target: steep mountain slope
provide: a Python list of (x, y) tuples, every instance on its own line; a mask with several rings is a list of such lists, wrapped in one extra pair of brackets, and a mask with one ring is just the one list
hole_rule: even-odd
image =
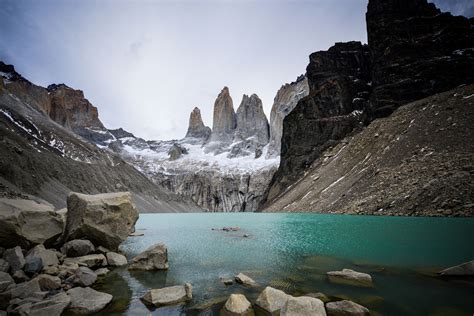
[(474, 85), (468, 85), (402, 106), (389, 117), (375, 120), (359, 134), (347, 137), (338, 144), (324, 152), (311, 166), (300, 180), (279, 195), (265, 211), (295, 211), (333, 213), (397, 215), (474, 216), (474, 145), (472, 141), (474, 134), (472, 123), (474, 119)]
[[(13, 196), (28, 194), (41, 198), (51, 203), (58, 208), (64, 207), (67, 194), (71, 191), (90, 193), (109, 192), (131, 190), (137, 207), (143, 212), (200, 210), (195, 204), (158, 187), (143, 175), (112, 152), (104, 151), (91, 144), (73, 131), (77, 129), (85, 131), (96, 128), (98, 136), (106, 130), (98, 119), (97, 110), (84, 99), (82, 94), (63, 85), (51, 86), (47, 89), (32, 84), (15, 72), (13, 67), (0, 62), (0, 195)], [(53, 121), (49, 115), (58, 120), (59, 124)], [(68, 102), (68, 97), (78, 102)]]
[(398, 106), (466, 84), (474, 82), (474, 20), (463, 17), (455, 17), (448, 13), (442, 13), (432, 4), (424, 0), (370, 0), (366, 16), (369, 44), (363, 45), (357, 42), (338, 43), (327, 51), (313, 53), (306, 71), (309, 87), (309, 94), (298, 102), (295, 108), (283, 121), (283, 131), (281, 149), (281, 163), (271, 183), (265, 203), (269, 206), (274, 199), (295, 182), (299, 180), (313, 163), (328, 148), (340, 142), (344, 137), (359, 132), (361, 128), (376, 118), (389, 116)]

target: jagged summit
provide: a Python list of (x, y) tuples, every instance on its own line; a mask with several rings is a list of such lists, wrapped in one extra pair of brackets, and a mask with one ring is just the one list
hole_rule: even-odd
[(202, 139), (207, 140), (209, 137), (211, 133), (211, 129), (208, 127), (204, 125), (201, 115), (200, 109), (196, 106), (191, 113), (190, 116), (188, 129), (185, 137), (201, 138)]
[(231, 139), (235, 130), (236, 126), (236, 116), (233, 105), (233, 101), (230, 95), (228, 87), (224, 87), (218, 96), (214, 104), (213, 125), (212, 130), (211, 141), (225, 141)]
[(264, 145), (268, 143), (269, 137), (269, 126), (267, 118), (263, 110), (262, 100), (255, 94), (249, 96), (244, 94), (240, 105), (236, 113), (237, 126), (236, 131), (236, 138), (244, 140), (250, 137), (255, 137), (257, 142)]

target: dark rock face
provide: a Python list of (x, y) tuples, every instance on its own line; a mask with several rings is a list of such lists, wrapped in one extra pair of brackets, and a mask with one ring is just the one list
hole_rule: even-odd
[(370, 64), (368, 47), (358, 42), (350, 42), (348, 43), (338, 43), (327, 51), (316, 52), (310, 55), (310, 62), (307, 68), (307, 75), (310, 92), (308, 96), (300, 100), (292, 112), (285, 118), (282, 138), (281, 159), (280, 167), (275, 175), (272, 188), (269, 194), (269, 198), (273, 197), (291, 182), (321, 154), (324, 150), (349, 133), (363, 122), (363, 111), (367, 105), (370, 92)]
[(224, 141), (228, 140), (232, 138), (236, 127), (236, 117), (235, 112), (233, 106), (233, 102), (227, 87), (224, 87), (218, 96), (215, 102), (214, 107), (213, 124), (211, 140), (216, 141)]
[(176, 160), (180, 158), (183, 154), (187, 154), (188, 153), (186, 149), (178, 144), (175, 143), (170, 149), (168, 152), (169, 158), (169, 160)]
[(260, 99), (256, 94), (252, 94), (251, 96), (243, 95), (242, 101), (236, 113), (237, 126), (236, 133), (236, 138), (244, 140), (250, 137), (255, 137), (256, 142), (260, 144), (267, 144), (269, 140), (269, 124), (263, 109), (262, 101)]
[(368, 41), (370, 49), (372, 64), (372, 74), (374, 89), (371, 98), (371, 114), (375, 117), (386, 116), (399, 106), (415, 100), (454, 88), (461, 84), (474, 82), (474, 20), (459, 16), (453, 16), (449, 13), (442, 13), (433, 4), (423, 0), (370, 0), (366, 17), (367, 21)]
[(205, 126), (202, 120), (200, 109), (196, 106), (191, 113), (190, 116), (188, 129), (185, 137), (189, 137), (200, 138), (207, 140), (209, 137), (211, 133), (211, 129), (209, 127)]

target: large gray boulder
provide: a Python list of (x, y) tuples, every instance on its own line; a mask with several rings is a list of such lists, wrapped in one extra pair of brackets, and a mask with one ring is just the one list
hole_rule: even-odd
[(281, 309), (291, 296), (280, 290), (267, 286), (259, 295), (256, 301), (256, 305), (271, 315), (276, 316), (280, 315)]
[(370, 310), (363, 306), (347, 300), (341, 300), (343, 301), (330, 302), (326, 304), (326, 308), (328, 316), (366, 316), (370, 315)]
[(64, 292), (62, 292), (37, 302), (25, 303), (16, 308), (14, 312), (19, 315), (26, 316), (58, 316), (62, 315), (64, 311), (69, 305), (71, 301), (70, 297)]
[(355, 271), (350, 269), (344, 269), (341, 271), (333, 271), (327, 272), (328, 277), (330, 282), (341, 284), (345, 284), (350, 285), (366, 287), (373, 287), (373, 283), (372, 278), (369, 274), (364, 273)]
[(25, 264), (25, 259), (22, 250), (19, 246), (16, 246), (16, 247), (5, 250), (4, 255), (3, 253), (3, 258), (9, 263), (11, 272), (14, 273), (15, 271), (23, 269), (23, 268)]
[(71, 312), (79, 314), (90, 314), (95, 313), (105, 308), (111, 301), (113, 297), (112, 295), (94, 290), (88, 287), (84, 288), (80, 287), (76, 287), (67, 291), (67, 295), (71, 298), (71, 303), (69, 309)]
[(95, 248), (91, 241), (87, 240), (75, 239), (77, 240), (71, 240), (65, 243), (61, 248), (61, 252), (69, 257), (78, 257), (87, 255), (95, 252)]
[(20, 246), (27, 249), (35, 245), (43, 243), (47, 244), (51, 244), (63, 233), (63, 222), (61, 216), (56, 213), (51, 205), (44, 203), (39, 203), (32, 200), (0, 198), (0, 244), (4, 247), (9, 247)]
[(93, 271), (87, 267), (80, 267), (74, 272), (73, 282), (83, 287), (87, 287), (95, 283), (97, 279), (97, 274)]
[(146, 305), (159, 307), (160, 306), (177, 304), (178, 303), (187, 301), (192, 299), (192, 287), (190, 283), (185, 283), (187, 284), (168, 287), (157, 289), (153, 289), (147, 292), (142, 298), (142, 300)]
[(246, 286), (252, 287), (257, 285), (256, 281), (253, 280), (253, 279), (246, 275), (242, 273), (240, 273), (234, 277), (236, 282)]
[(127, 260), (125, 256), (121, 254), (114, 252), (107, 252), (106, 254), (106, 258), (109, 266), (123, 266), (128, 264)]
[(54, 266), (55, 266), (59, 265), (59, 261), (55, 251), (53, 250), (47, 249), (43, 246), (45, 245), (40, 244), (31, 249), (27, 254), (26, 258), (25, 256), (26, 261), (34, 260), (34, 258), (38, 258), (42, 260), (43, 267)]
[(134, 227), (139, 215), (132, 201), (130, 192), (120, 192), (118, 193), (112, 193), (93, 195), (88, 195), (77, 193), (70, 193), (67, 200), (68, 212), (65, 235), (63, 240), (67, 241), (75, 239), (86, 238), (90, 240), (95, 246), (103, 246), (112, 250), (116, 250), (120, 244), (127, 238), (130, 233), (134, 231)]
[(131, 270), (165, 270), (169, 268), (168, 262), (167, 247), (163, 244), (158, 244), (152, 246), (132, 259), (132, 261), (128, 268)]
[(220, 316), (255, 316), (254, 311), (251, 304), (244, 295), (240, 294), (231, 294), (221, 311)]
[(467, 262), (451, 267), (450, 267), (439, 272), (439, 275), (444, 276), (470, 276), (474, 275), (474, 260)]
[(324, 304), (321, 300), (315, 298), (303, 296), (301, 297), (291, 297), (284, 305), (281, 310), (281, 316), (326, 316), (326, 312)]

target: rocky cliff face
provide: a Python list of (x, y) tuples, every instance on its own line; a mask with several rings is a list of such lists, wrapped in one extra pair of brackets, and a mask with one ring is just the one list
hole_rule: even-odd
[(433, 4), (423, 0), (406, 0), (400, 1), (370, 0), (366, 16), (367, 22), (368, 42), (370, 49), (372, 64), (372, 77), (374, 90), (371, 96), (371, 115), (375, 117), (386, 116), (399, 106), (415, 100), (454, 88), (461, 84), (474, 81), (474, 19), (470, 19), (460, 16), (453, 16), (449, 13), (442, 13)]
[(270, 135), (269, 146), (267, 154), (267, 158), (278, 157), (280, 156), (281, 146), (281, 140), (283, 129), (283, 120), (295, 107), (300, 99), (308, 95), (309, 92), (308, 79), (303, 75), (298, 77), (296, 81), (282, 86), (278, 91), (275, 97), (270, 116)]
[(454, 17), (447, 13), (440, 13), (436, 7), (425, 0), (369, 0), (367, 16), (367, 23), (369, 46), (354, 42), (337, 44), (326, 52), (319, 52), (311, 55), (306, 75), (308, 79), (310, 91), (308, 96), (300, 100), (293, 111), (284, 120), (280, 167), (273, 180), (269, 191), (267, 204), (281, 195), (287, 187), (302, 179), (316, 159), (320, 159), (324, 150), (339, 143), (341, 139), (358, 131), (375, 118), (389, 115), (400, 105), (464, 84), (468, 84), (474, 82), (473, 41), (474, 31), (473, 20), (462, 17)]
[[(97, 193), (123, 191), (133, 191), (134, 201), (141, 212), (178, 211), (200, 210), (197, 205), (183, 197), (179, 197), (153, 183), (142, 174), (115, 154), (100, 149), (81, 138), (70, 129), (57, 124), (49, 117), (51, 101), (47, 89), (32, 84), (15, 72), (12, 66), (2, 66), (0, 77), (2, 88), (0, 92), (0, 196), (15, 197), (28, 195), (32, 198), (38, 198), (48, 201), (58, 208), (64, 207), (67, 195), (70, 191), (89, 193)], [(73, 108), (69, 113), (71, 121), (78, 117)], [(87, 110), (85, 116), (78, 116), (88, 122)], [(69, 121), (71, 127), (78, 126)], [(88, 104), (80, 103), (82, 107)]]
[(227, 141), (232, 139), (234, 132), (236, 128), (236, 117), (235, 112), (233, 106), (233, 102), (227, 87), (224, 87), (218, 96), (215, 102), (214, 107), (213, 125), (211, 139), (213, 141)]
[(308, 79), (309, 95), (301, 99), (293, 110), (283, 121), (284, 128), (282, 138), (280, 167), (275, 176), (269, 195), (270, 200), (298, 178), (307, 167), (327, 148), (362, 124), (364, 117), (364, 113), (370, 93), (370, 60), (368, 47), (358, 42), (350, 42), (348, 43), (338, 43), (327, 51), (316, 52), (310, 55), (310, 62), (307, 68), (306, 76)]
[(281, 193), (265, 211), (282, 211), (390, 215), (431, 216), (474, 216), (474, 184), (473, 180), (474, 168), (474, 142), (465, 140), (474, 138), (472, 123), (474, 119), (474, 85), (468, 85), (402, 106), (389, 117), (375, 120), (359, 134), (347, 137), (323, 153), (306, 171), (304, 177), (300, 178), (294, 185)]
[(188, 131), (187, 129), (186, 137), (188, 137), (199, 138), (207, 140), (209, 137), (211, 133), (211, 129), (209, 127), (205, 126), (202, 120), (200, 109), (196, 106), (191, 113), (190, 115), (189, 122)]
[(269, 140), (269, 126), (268, 121), (264, 112), (262, 102), (256, 94), (252, 94), (250, 97), (246, 95), (243, 96), (242, 101), (236, 113), (236, 119), (237, 125), (235, 138), (243, 140), (253, 137), (256, 142), (262, 145), (266, 145)]

